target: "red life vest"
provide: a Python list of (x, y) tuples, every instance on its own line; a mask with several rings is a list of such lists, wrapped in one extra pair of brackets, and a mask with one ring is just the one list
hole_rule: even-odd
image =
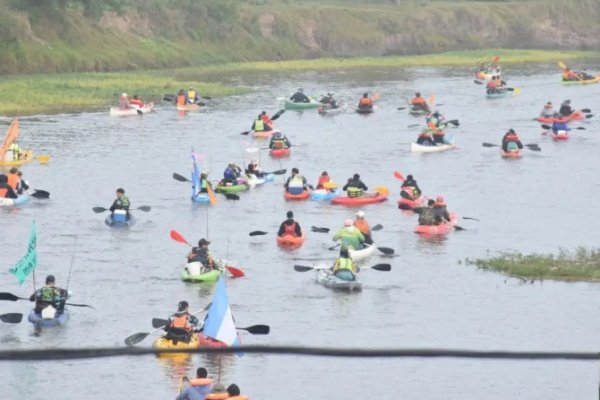
[(8, 190), (7, 188), (0, 188), (0, 198), (5, 198), (7, 194)]
[(324, 183), (330, 182), (330, 177), (327, 175), (323, 175), (325, 176), (320, 176), (318, 181), (317, 188), (318, 189), (322, 189)]
[(297, 225), (294, 221), (294, 223), (290, 225), (284, 224), (284, 236), (286, 235), (297, 236), (296, 233), (296, 227)]
[(519, 141), (519, 137), (515, 134), (511, 134), (513, 133), (506, 135), (504, 140), (508, 142), (517, 141)]
[(19, 176), (15, 173), (10, 173), (7, 175), (8, 179), (8, 185), (12, 187), (16, 192), (17, 188), (17, 187), (20, 180)]
[(359, 102), (359, 106), (362, 106), (369, 107), (373, 105), (373, 101), (369, 98), (362, 97)]

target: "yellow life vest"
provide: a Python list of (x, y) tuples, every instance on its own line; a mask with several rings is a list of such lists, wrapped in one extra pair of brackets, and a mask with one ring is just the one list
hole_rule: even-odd
[(189, 90), (187, 93), (188, 97), (188, 101), (192, 103), (196, 102), (195, 101), (196, 96), (196, 92), (193, 90)]
[(265, 129), (264, 122), (261, 117), (260, 119), (256, 119), (254, 123), (254, 130), (257, 131), (264, 131)]
[(355, 268), (352, 259), (348, 258), (338, 258), (334, 266), (334, 272), (336, 272), (340, 270), (349, 270), (353, 272), (354, 272)]

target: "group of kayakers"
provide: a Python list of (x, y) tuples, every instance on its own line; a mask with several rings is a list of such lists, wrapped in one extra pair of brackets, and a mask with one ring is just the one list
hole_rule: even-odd
[(448, 126), (445, 117), (438, 111), (433, 112), (429, 111), (426, 117), (426, 126), (422, 130), (417, 139), (417, 144), (425, 146), (433, 146), (447, 144), (445, 138), (445, 133), (444, 129)]
[[(291, 169), (291, 174), (284, 183), (284, 187), (287, 192), (294, 195), (298, 195), (307, 190), (315, 188), (308, 183), (307, 179), (299, 173), (299, 168), (295, 167)], [(346, 192), (347, 196), (351, 198), (364, 197), (368, 188), (362, 181), (359, 174), (355, 173), (352, 177), (348, 179), (342, 190)], [(324, 170), (317, 181), (316, 189), (326, 189), (332, 191), (336, 189), (336, 185), (332, 183), (329, 174)]]
[(131, 108), (142, 108), (145, 104), (142, 98), (136, 94), (130, 99), (127, 94), (128, 93), (123, 92), (119, 98), (118, 105), (119, 110), (127, 110)]
[[(451, 222), (450, 220), (450, 216), (447, 210), (447, 206), (443, 197), (438, 195), (435, 200), (429, 199), (424, 207), (408, 207), (405, 209), (410, 209), (419, 214), (419, 225), (438, 225)], [(422, 192), (417, 182), (412, 175), (408, 174), (401, 184), (400, 194), (401, 198), (409, 201), (414, 202), (421, 198)], [(404, 208), (399, 203), (399, 208)]]
[(565, 68), (563, 71), (562, 76), (562, 80), (565, 81), (573, 81), (590, 80), (595, 78), (594, 76), (587, 73), (583, 71), (573, 71), (569, 68)]
[(196, 370), (196, 378), (189, 380), (189, 386), (183, 390), (181, 392), (174, 400), (222, 400), (226, 399), (231, 400), (247, 400), (249, 397), (241, 395), (240, 387), (234, 383), (225, 388), (223, 384), (219, 382), (215, 383), (214, 380), (208, 377), (208, 372), (205, 368), (201, 367)]
[(0, 198), (16, 199), (20, 195), (25, 193), (29, 188), (28, 184), (22, 177), (22, 172), (15, 167), (11, 167), (8, 174), (0, 174)]
[(175, 98), (175, 104), (178, 106), (183, 106), (197, 104), (202, 100), (198, 92), (194, 88), (190, 86), (188, 90), (180, 89), (177, 94)]

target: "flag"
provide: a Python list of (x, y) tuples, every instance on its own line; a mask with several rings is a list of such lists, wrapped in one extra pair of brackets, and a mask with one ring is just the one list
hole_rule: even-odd
[(197, 157), (192, 148), (192, 155), (191, 153), (192, 163), (192, 170), (191, 174), (192, 188), (192, 197), (196, 197), (200, 191), (201, 190), (200, 185), (200, 172), (199, 167), (197, 161)]
[(206, 320), (204, 323), (203, 333), (209, 337), (222, 342), (230, 346), (239, 346), (239, 341), (230, 307), (228, 301), (224, 278), (222, 276), (217, 283), (214, 295), (213, 296), (212, 303), (209, 309)]
[(37, 256), (36, 245), (37, 241), (36, 232), (36, 226), (34, 221), (32, 224), (28, 247), (27, 252), (19, 261), (13, 268), (9, 269), (9, 272), (16, 276), (20, 284), (22, 284), (30, 273), (34, 270), (37, 264)]

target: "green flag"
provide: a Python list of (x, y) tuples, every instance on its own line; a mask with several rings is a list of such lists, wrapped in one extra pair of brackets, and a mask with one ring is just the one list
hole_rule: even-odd
[(37, 264), (37, 257), (36, 244), (37, 240), (36, 235), (36, 225), (33, 221), (30, 235), (28, 249), (26, 254), (13, 268), (9, 269), (9, 272), (16, 276), (20, 284), (22, 284), (30, 273), (34, 270)]

